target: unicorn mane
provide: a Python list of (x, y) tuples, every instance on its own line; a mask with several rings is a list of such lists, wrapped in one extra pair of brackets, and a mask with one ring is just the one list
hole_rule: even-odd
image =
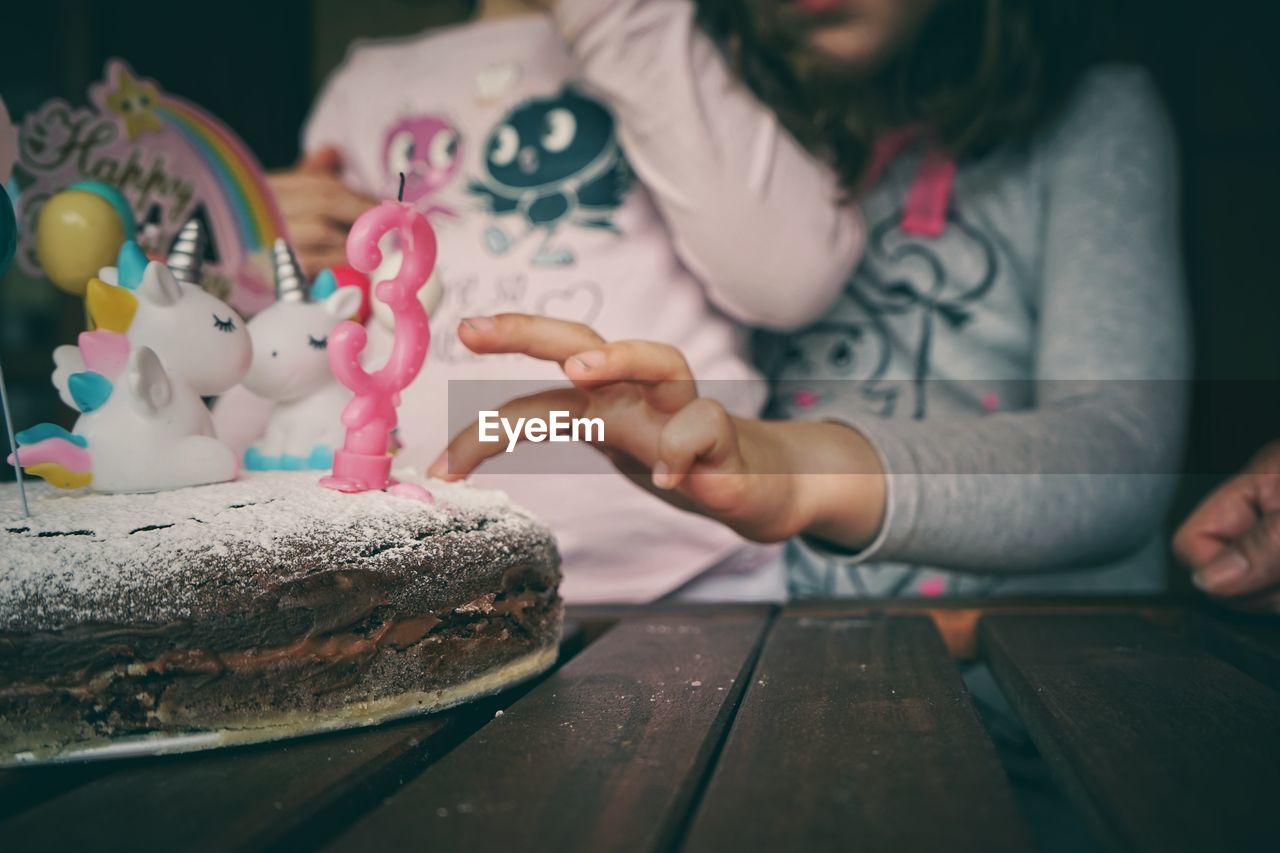
[(77, 345), (65, 345), (55, 348), (53, 355), (55, 368), (51, 379), (64, 404), (83, 414), (99, 407), (109, 397), (110, 383), (127, 360), (131, 345), (125, 335), (137, 312), (138, 302), (132, 292), (142, 282), (149, 261), (136, 242), (126, 241), (120, 249), (117, 266), (104, 268), (89, 283), (86, 293), (86, 307), (96, 330), (80, 334)]
[(128, 331), (138, 310), (138, 298), (133, 292), (142, 284), (147, 275), (156, 275), (158, 267), (149, 269), (149, 260), (134, 241), (127, 241), (121, 246), (116, 267), (103, 269), (98, 276), (89, 281), (86, 291), (86, 305), (91, 320), (96, 327), (123, 334)]

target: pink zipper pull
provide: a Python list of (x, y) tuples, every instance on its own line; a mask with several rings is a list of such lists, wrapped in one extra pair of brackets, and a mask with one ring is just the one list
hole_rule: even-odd
[(916, 175), (908, 191), (901, 223), (903, 233), (932, 238), (940, 236), (945, 229), (948, 208), (953, 190), (956, 164), (938, 148), (930, 144), (924, 153)]

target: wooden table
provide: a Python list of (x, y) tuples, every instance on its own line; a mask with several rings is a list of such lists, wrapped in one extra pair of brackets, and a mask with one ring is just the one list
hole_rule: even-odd
[(963, 605), (810, 603), (784, 608), (741, 606), (573, 609), (559, 668), (538, 682), (452, 712), (370, 730), (196, 755), (0, 772), (0, 850), (304, 849), (402, 851), (726, 850), (1032, 850), (1046, 835), (1015, 766), (1002, 762), (960, 677), (956, 661), (985, 660), (1049, 769), (1041, 794), (1058, 796), (1083, 841), (1107, 850), (1280, 850), (1280, 621), (1207, 614), (1156, 600)]

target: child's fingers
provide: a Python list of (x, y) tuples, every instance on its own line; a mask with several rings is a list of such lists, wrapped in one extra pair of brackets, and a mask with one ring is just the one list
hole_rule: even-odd
[[(496, 434), (497, 441), (480, 441), (479, 421), (475, 421), (455, 435), (444, 452), (428, 467), (428, 474), (446, 480), (456, 480), (465, 478), (486, 459), (508, 450), (511, 439), (500, 426), (490, 434)], [(550, 390), (512, 400), (497, 409), (499, 422), (516, 423), (518, 419), (538, 417), (546, 420), (552, 410), (568, 412), (570, 417), (582, 417), (587, 407), (585, 395), (575, 389), (564, 388)], [(522, 430), (516, 441), (522, 441), (524, 437)]]
[(377, 200), (354, 191), (335, 180), (322, 187), (323, 196), (320, 211), (328, 219), (345, 227), (354, 223), (357, 218), (378, 204)]
[(306, 247), (325, 248), (345, 245), (345, 237), (341, 229), (326, 220), (313, 218), (295, 220), (290, 223), (290, 241), (296, 247)]
[(473, 317), (462, 319), (458, 329), (459, 337), (468, 348), (477, 353), (521, 353), (534, 358), (561, 363), (576, 353), (596, 348), (604, 344), (604, 340), (592, 329), (584, 324), (525, 314), (507, 313), (489, 317)]
[(641, 382), (692, 381), (693, 377), (688, 364), (679, 350), (666, 344), (639, 340), (625, 340), (601, 345), (595, 349), (574, 354), (566, 363), (566, 373), (572, 377), (594, 382), (636, 381)]
[(307, 153), (302, 158), (297, 167), (299, 171), (313, 172), (329, 174), (336, 174), (342, 169), (342, 153), (336, 146), (328, 145)]
[(269, 182), (282, 216), (290, 223), (297, 219), (313, 218), (326, 219), (348, 227), (361, 214), (377, 204), (377, 200), (350, 189), (337, 178), (326, 174), (296, 171), (284, 173), (277, 173), (269, 177)]
[(564, 371), (576, 386), (588, 389), (615, 382), (637, 382), (652, 385), (649, 394), (651, 402), (664, 411), (676, 411), (697, 400), (696, 385), (687, 362), (679, 350), (666, 344), (637, 340), (627, 340), (605, 344), (595, 349), (575, 354), (565, 362)]
[(346, 263), (345, 237), (340, 230), (328, 223), (316, 220), (293, 221), (290, 225), (290, 236), (298, 259), (307, 274), (313, 275), (328, 266)]
[(732, 418), (720, 403), (704, 398), (699, 398), (685, 406), (670, 419), (659, 436), (658, 447), (658, 458), (653, 468), (652, 478), (655, 486), (666, 489), (678, 488), (696, 463), (715, 469), (730, 468), (721, 473), (739, 473), (737, 462), (739, 458), (736, 430)]

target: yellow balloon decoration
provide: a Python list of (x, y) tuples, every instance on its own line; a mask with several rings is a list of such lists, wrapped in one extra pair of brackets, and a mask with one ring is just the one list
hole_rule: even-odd
[(120, 208), (101, 193), (81, 186), (74, 186), (50, 197), (41, 210), (36, 223), (36, 255), (45, 274), (58, 288), (75, 295), (83, 295), (89, 280), (98, 274), (100, 268), (114, 265), (120, 246), (133, 234), (133, 224), (122, 219)]

